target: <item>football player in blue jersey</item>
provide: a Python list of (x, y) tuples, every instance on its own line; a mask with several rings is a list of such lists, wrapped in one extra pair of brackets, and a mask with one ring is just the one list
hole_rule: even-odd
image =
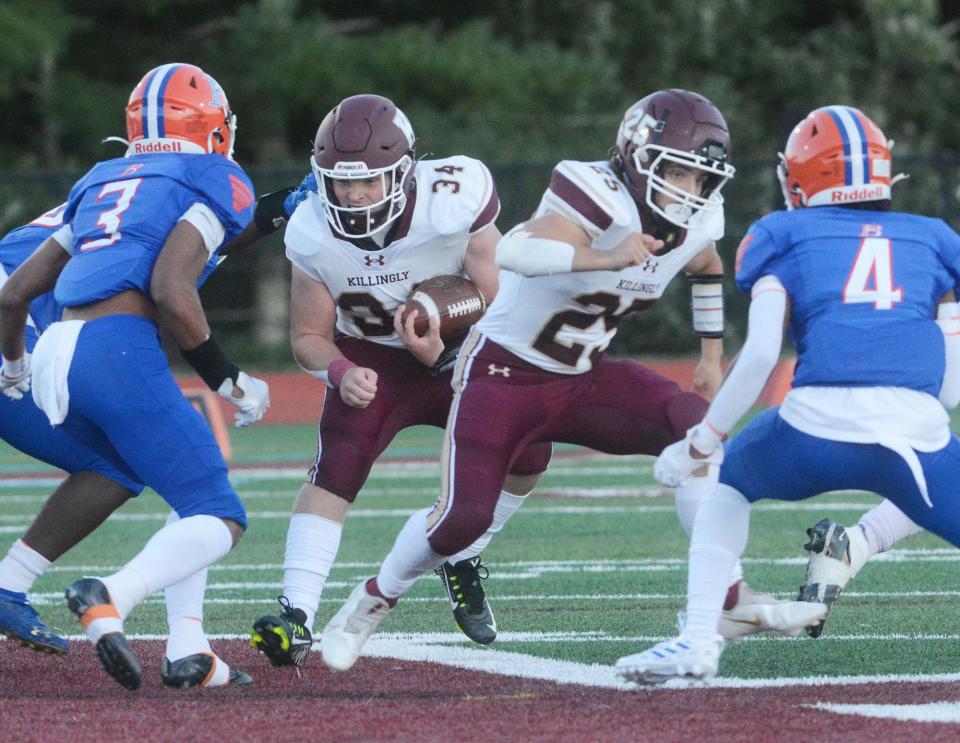
[[(134, 482), (107, 461), (51, 424), (30, 396), (11, 386), (0, 399), (0, 438), (30, 456), (63, 469), (70, 474), (56, 489), (21, 539), (17, 539), (0, 562), (0, 633), (24, 646), (46, 653), (61, 654), (68, 652), (68, 642), (45, 626), (27, 598), (28, 591), (53, 562), (95, 530), (113, 511), (144, 489), (142, 483)], [(169, 629), (162, 675), (165, 684), (180, 687), (250, 683), (250, 676), (230, 667), (213, 654), (202, 628), (203, 597), (206, 570), (165, 589)], [(45, 239), (62, 227), (64, 203), (0, 239), (0, 285)], [(27, 352), (32, 353), (39, 334), (59, 318), (62, 310), (50, 291), (31, 302), (25, 338)], [(224, 673), (209, 674), (215, 662)]]
[(72, 188), (63, 216), (64, 226), (14, 272), (0, 291), (0, 350), (4, 354), (0, 387), (27, 390), (31, 361), (25, 350), (25, 326), (32, 300), (51, 290), (63, 310), (62, 319), (48, 327), (33, 350), (33, 398), (52, 423), (108, 461), (132, 481), (144, 483), (159, 493), (179, 516), (154, 535), (139, 554), (112, 576), (79, 579), (66, 590), (67, 605), (81, 622), (106, 671), (126, 688), (137, 689), (141, 679), (140, 663), (123, 634), (123, 620), (143, 598), (196, 574), (229, 552), (246, 527), (246, 511), (227, 477), (227, 467), (211, 429), (179, 391), (161, 348), (158, 327), (162, 325), (203, 380), (239, 409), (234, 420), (241, 426), (260, 420), (268, 405), (267, 385), (237, 369), (213, 341), (196, 289), (219, 263), (218, 248), (241, 232), (251, 219), (254, 201), (249, 178), (232, 159), (235, 119), (219, 84), (195, 65), (174, 63), (149, 71), (134, 89), (127, 106), (128, 156), (98, 163)]
[[(655, 477), (666, 485), (677, 486), (706, 462), (721, 464), (719, 485), (700, 507), (691, 541), (686, 620), (681, 636), (616, 662), (623, 679), (654, 685), (672, 678), (705, 679), (715, 675), (724, 643), (716, 630), (729, 570), (746, 545), (751, 502), (764, 498), (798, 501), (827, 491), (857, 489), (875, 492), (887, 498), (914, 523), (960, 547), (960, 439), (951, 435), (942, 395), (957, 384), (957, 327), (938, 327), (938, 313), (957, 323), (953, 296), (960, 279), (960, 237), (941, 220), (891, 211), (891, 145), (871, 119), (848, 105), (816, 109), (792, 131), (779, 170), (787, 209), (769, 214), (752, 225), (737, 251), (736, 280), (741, 290), (751, 293), (748, 334), (740, 356), (700, 424), (690, 429), (684, 441), (668, 446), (655, 463)], [(722, 440), (755, 401), (780, 355), (784, 324), (799, 356), (792, 388), (781, 407), (761, 413), (723, 447)]]

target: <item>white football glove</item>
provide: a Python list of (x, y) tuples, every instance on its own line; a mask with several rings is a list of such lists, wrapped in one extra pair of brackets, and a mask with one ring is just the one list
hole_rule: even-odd
[(239, 428), (247, 426), (261, 419), (269, 407), (269, 391), (267, 383), (259, 379), (252, 377), (241, 371), (235, 385), (230, 378), (225, 379), (216, 392), (240, 410), (235, 415), (235, 426)]
[(704, 458), (694, 458), (691, 454), (691, 442), (697, 430), (697, 425), (689, 429), (684, 439), (674, 443), (664, 449), (654, 464), (654, 476), (658, 482), (668, 487), (678, 487), (685, 484), (693, 475), (695, 471), (706, 465), (718, 465), (722, 463), (724, 454), (723, 446), (719, 443), (715, 449)]
[(13, 361), (3, 358), (0, 374), (0, 389), (4, 395), (13, 400), (20, 400), (26, 392), (30, 391), (30, 354), (25, 354), (21, 358)]

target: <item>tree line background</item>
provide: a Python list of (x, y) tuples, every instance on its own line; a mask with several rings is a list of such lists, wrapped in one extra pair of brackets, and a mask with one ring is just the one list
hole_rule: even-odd
[[(727, 263), (749, 223), (782, 204), (774, 173), (776, 156), (792, 126), (814, 107), (840, 102), (860, 107), (895, 140), (894, 167), (912, 175), (895, 189), (897, 207), (940, 216), (960, 228), (960, 0), (836, 0), (820, 3), (782, 3), (771, 0), (594, 0), (441, 1), (245, 0), (231, 5), (205, 0), (6, 0), (0, 11), (0, 228), (10, 229), (63, 200), (74, 180), (96, 161), (122, 154), (121, 145), (101, 143), (106, 136), (125, 134), (123, 109), (131, 89), (147, 69), (172, 60), (197, 63), (221, 82), (239, 121), (236, 158), (249, 171), (260, 194), (298, 181), (307, 170), (312, 138), (322, 117), (344, 96), (373, 91), (390, 97), (412, 118), (420, 155), (468, 154), (484, 160), (494, 172), (504, 207), (498, 222), (503, 231), (530, 215), (547, 183), (551, 167), (560, 159), (604, 159), (626, 106), (655, 89), (677, 86), (702, 92), (722, 110), (731, 129), (737, 177), (726, 187), (728, 237), (719, 245)], [(279, 237), (272, 237), (246, 254), (226, 262), (204, 289), (203, 298), (218, 333), (244, 357), (287, 364), (288, 269)], [(637, 354), (689, 352), (699, 345), (690, 332), (685, 282), (678, 279), (658, 306), (624, 324), (612, 350)], [(732, 286), (728, 288), (733, 349), (742, 339), (745, 304)]]

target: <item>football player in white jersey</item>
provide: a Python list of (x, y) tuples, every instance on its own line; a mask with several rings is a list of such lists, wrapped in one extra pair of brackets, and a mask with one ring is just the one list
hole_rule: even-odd
[[(735, 172), (729, 161), (729, 134), (721, 113), (702, 96), (679, 89), (650, 94), (627, 110), (609, 161), (559, 163), (534, 218), (510, 231), (497, 246), (497, 261), (502, 269), (500, 294), (462, 346), (454, 373), (454, 400), (444, 442), (442, 493), (435, 506), (413, 514), (375, 577), (360, 583), (323, 632), (321, 645), (324, 661), (334, 671), (352, 667), (366, 639), (415, 579), (481, 537), (493, 521), (504, 477), (525, 447), (558, 440), (616, 454), (657, 454), (702, 417), (707, 400), (634, 361), (611, 361), (602, 356), (623, 317), (653, 305), (675, 274), (684, 271), (692, 277), (693, 329), (704, 338), (695, 389), (710, 396), (720, 385), (723, 319), (721, 282), (723, 267), (714, 242), (724, 234), (722, 186)], [(743, 583), (739, 563), (731, 576), (726, 617), (731, 637), (771, 629), (799, 633), (806, 622), (796, 616), (811, 607), (754, 593)], [(678, 514), (689, 534), (700, 498), (717, 475), (708, 470), (677, 492)]]
[[(280, 614), (261, 617), (254, 624), (251, 643), (276, 665), (304, 665), (311, 646), (311, 629), (324, 585), (338, 550), (346, 512), (366, 480), (373, 463), (401, 429), (418, 424), (445, 426), (452, 397), (450, 371), (457, 348), (443, 348), (436, 319), (422, 338), (413, 331), (414, 312), (402, 326), (400, 317), (413, 286), (428, 277), (446, 274), (467, 275), (491, 302), (499, 289), (495, 250), (501, 236), (495, 225), (500, 201), (490, 171), (479, 161), (465, 156), (416, 161), (414, 132), (406, 116), (389, 100), (375, 94), (349, 97), (330, 112), (318, 128), (311, 164), (318, 188), (299, 204), (286, 226), (285, 241), (292, 266), (291, 336), (294, 356), (302, 368), (329, 386), (318, 430), (318, 455), (296, 499), (287, 538)], [(547, 442), (530, 446), (512, 465), (498, 493), (497, 519), (478, 542), (435, 566), (447, 585), (458, 626), (474, 641), (486, 644), (496, 639), (496, 625), (479, 581), (484, 570), (478, 555), (484, 545), (516, 509), (549, 463), (551, 447)]]

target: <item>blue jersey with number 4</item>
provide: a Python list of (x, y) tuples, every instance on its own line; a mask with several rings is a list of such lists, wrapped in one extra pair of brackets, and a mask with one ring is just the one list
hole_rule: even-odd
[[(103, 299), (127, 290), (136, 289), (150, 297), (149, 286), (153, 268), (167, 237), (182, 215), (194, 204), (200, 203), (212, 210), (226, 230), (223, 245), (239, 233), (251, 219), (254, 201), (251, 183), (244, 171), (233, 161), (220, 155), (162, 153), (120, 158), (98, 163), (73, 186), (64, 216), (74, 230), (73, 256), (61, 274), (55, 289), (56, 300), (66, 306), (76, 306)], [(218, 256), (213, 252), (197, 284), (202, 283), (217, 265)]]
[(943, 379), (945, 358), (943, 334), (935, 322), (937, 305), (946, 293), (960, 285), (960, 237), (941, 220), (896, 212), (868, 211), (834, 207), (817, 207), (771, 213), (753, 224), (742, 242), (737, 254), (736, 285), (748, 294), (758, 279), (774, 274), (784, 286), (791, 300), (789, 333), (798, 355), (793, 386), (896, 386), (938, 395)]

